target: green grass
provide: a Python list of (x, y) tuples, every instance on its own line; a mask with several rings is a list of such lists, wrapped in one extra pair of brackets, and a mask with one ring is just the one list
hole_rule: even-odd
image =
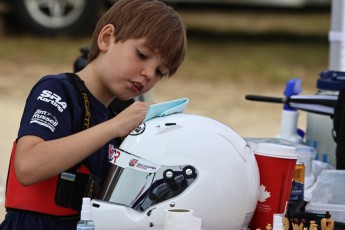
[(239, 8), (229, 7), (222, 10), (209, 10), (205, 11), (193, 10), (181, 10), (179, 13), (189, 28), (194, 28), (220, 32), (242, 32), (250, 34), (257, 34), (271, 32), (278, 32), (307, 35), (305, 34), (326, 35), (330, 24), (330, 9), (326, 8), (306, 8), (302, 9), (270, 8), (262, 8), (258, 7), (254, 8)]
[(317, 74), (328, 67), (328, 45), (327, 41), (320, 41), (312, 42), (305, 40), (299, 41), (295, 39), (290, 42), (286, 41), (276, 41), (272, 39), (268, 41), (264, 41), (260, 39), (247, 41), (232, 41), (229, 37), (229, 41), (219, 42), (211, 42), (192, 38), (189, 41), (189, 47), (186, 59), (179, 74), (189, 79), (197, 80), (228, 81), (245, 82), (252, 81), (266, 83), (282, 82), (295, 77), (301, 78), (309, 85), (314, 82)]
[(0, 51), (1, 55), (0, 60), (14, 60), (18, 62), (33, 63), (51, 64), (54, 63), (58, 65), (73, 61), (79, 54), (79, 48), (83, 46), (87, 46), (89, 42), (89, 38), (78, 38), (80, 39), (72, 38), (52, 38), (38, 37), (31, 35), (26, 35), (22, 36), (20, 35), (15, 37), (11, 36), (3, 38), (7, 41), (0, 44)]
[[(185, 61), (176, 75), (186, 80), (217, 81), (254, 82), (265, 84), (279, 83), (295, 77), (302, 78), (306, 86), (314, 87), (317, 74), (328, 67), (329, 46), (327, 36), (329, 29), (330, 15), (327, 10), (304, 11), (292, 10), (287, 11), (261, 10), (249, 10), (227, 9), (229, 10), (200, 12), (180, 10), (181, 17), (188, 27), (188, 49)], [(86, 36), (82, 38), (74, 38), (62, 37), (56, 38), (38, 37), (31, 35), (16, 34), (16, 35), (3, 36), (0, 45), (0, 62), (13, 61), (23, 64), (38, 63), (43, 65), (66, 66), (71, 65), (79, 54), (79, 48), (89, 44), (90, 36)]]
[(262, 9), (257, 10), (253, 9), (239, 11), (231, 9), (227, 11), (212, 12), (182, 11), (181, 15), (189, 29), (189, 48), (187, 58), (180, 74), (191, 79), (207, 79), (220, 81), (259, 82), (265, 84), (280, 83), (295, 77), (301, 78), (306, 86), (315, 87), (315, 81), (319, 72), (328, 68), (329, 43), (327, 38), (330, 22), (330, 14), (327, 9), (281, 10), (276, 9), (266, 10)]

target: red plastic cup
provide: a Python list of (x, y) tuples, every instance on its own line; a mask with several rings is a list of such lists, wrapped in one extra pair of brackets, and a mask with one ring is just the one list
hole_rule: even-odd
[(261, 229), (265, 229), (268, 224), (273, 225), (273, 215), (286, 212), (288, 200), (289, 201), (297, 158), (296, 149), (293, 147), (283, 145), (268, 143), (258, 143), (253, 151), (254, 151), (258, 166), (260, 175), (260, 188), (259, 199), (253, 216), (251, 222), (251, 230)]

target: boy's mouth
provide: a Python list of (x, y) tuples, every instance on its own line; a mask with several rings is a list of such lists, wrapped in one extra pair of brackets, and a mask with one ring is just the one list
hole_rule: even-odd
[(132, 82), (131, 80), (132, 85), (136, 90), (141, 91), (142, 91), (142, 90), (144, 86), (142, 83), (138, 82)]

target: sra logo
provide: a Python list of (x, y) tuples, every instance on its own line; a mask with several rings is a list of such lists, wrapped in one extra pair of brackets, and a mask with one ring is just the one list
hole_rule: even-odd
[(48, 90), (43, 90), (39, 97), (37, 99), (51, 104), (57, 108), (60, 112), (63, 112), (67, 107), (67, 103), (61, 101), (61, 97), (58, 95)]

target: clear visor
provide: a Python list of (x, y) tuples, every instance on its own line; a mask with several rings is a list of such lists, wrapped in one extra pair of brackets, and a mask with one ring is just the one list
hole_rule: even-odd
[(172, 198), (182, 193), (186, 188), (192, 184), (197, 177), (197, 173), (194, 167), (189, 165), (165, 166), (156, 164), (119, 149), (115, 149), (110, 161), (112, 164), (109, 170), (98, 199), (127, 206), (141, 212), (143, 212), (152, 206), (159, 203)]

